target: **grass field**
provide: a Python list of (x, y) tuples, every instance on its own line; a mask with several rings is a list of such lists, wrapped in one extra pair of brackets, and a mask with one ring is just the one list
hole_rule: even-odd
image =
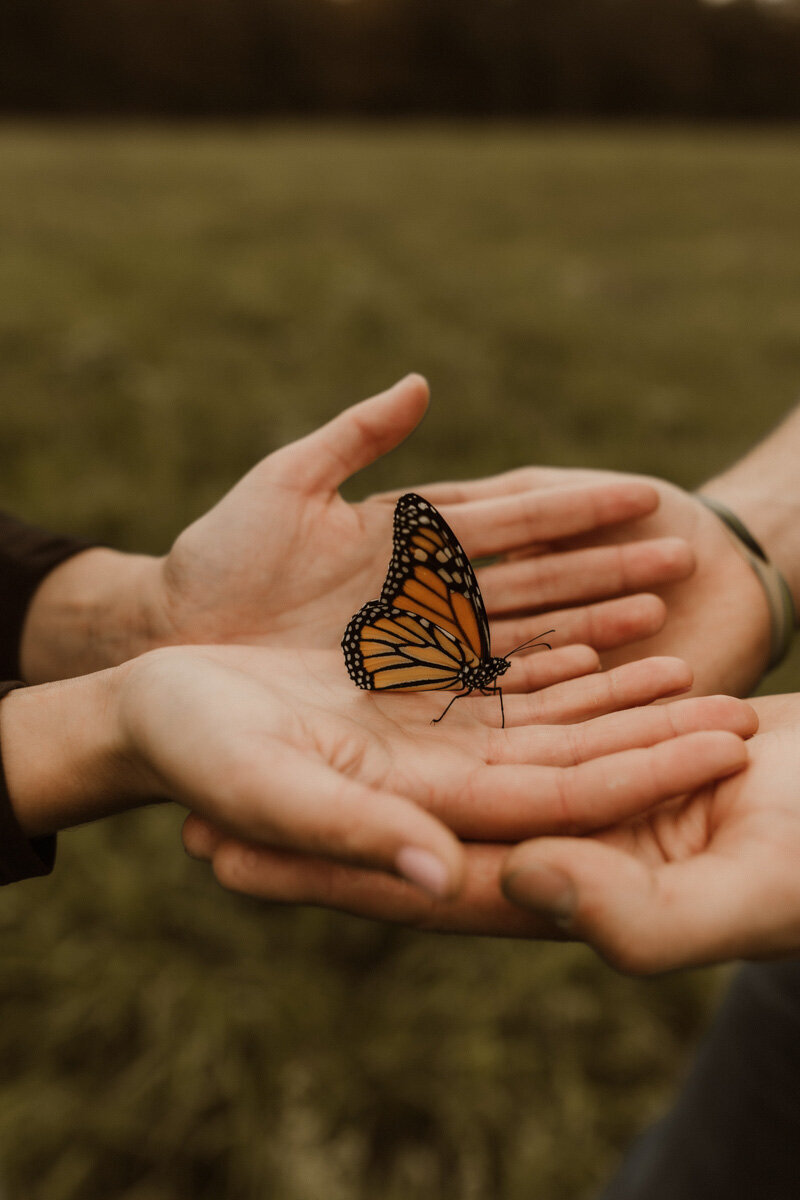
[[(429, 375), (435, 405), (416, 438), (358, 480), (352, 491), (486, 472), (534, 461), (650, 471), (693, 486), (736, 455), (790, 407), (800, 384), (800, 157), (796, 132), (491, 128), (80, 129), (7, 125), (0, 129), (0, 368), (2, 375), (0, 504), (46, 524), (157, 552), (258, 457), (413, 368)], [(179, 848), (179, 816), (165, 808), (64, 835), (56, 874), (0, 895), (0, 1155), (12, 1200), (583, 1200), (607, 1175), (633, 1132), (664, 1102), (711, 1008), (722, 976), (704, 971), (647, 982), (620, 979), (580, 948), (426, 937), (320, 912), (272, 909), (224, 894)], [(796, 659), (771, 686), (796, 687)]]

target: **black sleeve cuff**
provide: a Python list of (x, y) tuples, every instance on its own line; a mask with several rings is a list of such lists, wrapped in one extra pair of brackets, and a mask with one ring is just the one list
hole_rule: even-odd
[[(25, 836), (15, 816), (8, 793), (0, 755), (0, 886), (20, 881), (27, 878), (49, 874), (53, 868), (56, 851), (56, 838), (52, 836), (30, 840)], [(0, 700), (11, 691), (24, 685), (18, 682), (0, 682)]]
[(29, 525), (5, 513), (0, 513), (0, 679), (17, 678), (20, 674), (19, 653), (22, 630), (28, 607), (34, 592), (46, 575), (62, 562), (95, 544), (82, 539), (53, 534)]

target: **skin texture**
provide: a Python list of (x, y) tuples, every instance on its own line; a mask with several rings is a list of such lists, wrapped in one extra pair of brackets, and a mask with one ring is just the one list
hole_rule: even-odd
[(590, 944), (617, 968), (638, 974), (737, 958), (765, 959), (795, 956), (800, 949), (800, 885), (797, 868), (800, 857), (800, 745), (800, 694), (755, 699), (761, 728), (749, 745), (750, 763), (746, 771), (698, 789), (630, 823), (616, 823), (596, 839), (544, 838), (515, 847), (503, 866), (503, 885), (507, 896), (541, 913), (557, 916), (561, 930)]
[[(769, 629), (761, 587), (720, 522), (694, 498), (660, 481), (602, 473), (529, 469), (488, 480), (417, 488), (440, 508), (472, 557), (496, 557), (479, 574), (499, 655), (552, 624), (557, 630), (545, 666), (522, 658), (508, 674), (508, 729), (499, 732), (496, 701), (462, 700), (433, 742), (429, 723), (441, 696), (341, 693), (342, 662), (307, 657), (337, 643), (349, 615), (378, 591), (387, 562), (392, 495), (348, 506), (337, 493), (343, 480), (400, 442), (419, 423), (428, 401), (425, 381), (413, 376), (260, 463), (213, 510), (183, 533), (163, 561), (90, 551), (51, 573), (33, 601), (23, 640), (23, 664), (31, 680), (88, 670), (86, 645), (102, 666), (171, 642), (249, 643), (145, 654), (130, 667), (118, 695), (120, 716), (98, 741), (106, 783), (99, 807), (113, 794), (179, 799), (193, 810), (183, 835), (189, 852), (210, 860), (225, 885), (282, 900), (322, 903), (371, 916), (464, 931), (584, 937), (623, 970), (647, 970), (723, 956), (742, 944), (752, 953), (784, 953), (792, 935), (754, 932), (739, 908), (731, 928), (720, 903), (709, 921), (675, 922), (683, 941), (651, 937), (639, 918), (661, 887), (678, 915), (696, 875), (671, 868), (698, 862), (699, 892), (719, 879), (719, 846), (738, 848), (728, 818), (754, 804), (746, 784), (735, 787), (756, 722), (752, 710), (724, 696), (647, 712), (620, 712), (686, 690), (692, 678), (663, 653), (684, 653), (694, 667), (696, 690), (748, 691), (765, 667)], [(741, 514), (776, 557), (791, 559), (791, 519), (759, 523), (770, 507), (759, 489), (770, 462), (760, 461), (757, 471), (712, 482), (708, 490), (733, 506), (741, 483)], [(50, 792), (25, 775), (23, 705), (14, 692), (3, 705), (3, 724), (11, 723), (11, 770), (20, 809), (32, 832), (58, 826)], [(420, 890), (394, 878), (399, 872), (436, 896), (420, 910)], [(620, 913), (614, 899), (627, 889), (635, 911)], [(86, 606), (86, 580), (107, 603)], [(618, 668), (597, 676), (597, 651)], [(768, 808), (762, 841), (779, 828)], [(112, 770), (122, 762), (128, 770), (126, 790)], [(92, 777), (90, 752), (77, 777)], [(663, 655), (634, 663), (645, 648)], [(778, 455), (788, 473), (797, 456)], [(509, 852), (504, 842), (529, 839)]]
[[(422, 420), (428, 404), (427, 384), (418, 376), (410, 376), (386, 392), (349, 409), (307, 437), (271, 454), (246, 475), (215, 507), (179, 535), (165, 559), (126, 555), (100, 548), (79, 555), (52, 571), (34, 596), (23, 633), (21, 656), (25, 680), (38, 683), (112, 666), (154, 647), (171, 644), (236, 642), (317, 648), (338, 646), (346, 623), (364, 602), (379, 593), (391, 550), (391, 512), (379, 497), (350, 505), (337, 492), (347, 478), (402, 442)], [(548, 613), (539, 616), (539, 629), (556, 626), (555, 646), (584, 641), (602, 650), (652, 635), (664, 621), (664, 605), (650, 590), (692, 573), (692, 554), (681, 538), (645, 538), (626, 547), (561, 553), (564, 542), (643, 517), (658, 505), (658, 493), (650, 483), (622, 479), (554, 488), (511, 490), (444, 503), (441, 510), (471, 557), (514, 554), (535, 540), (550, 547), (542, 562), (548, 573)], [(494, 652), (502, 655), (521, 642), (515, 621), (496, 621)], [(515, 594), (526, 589), (527, 562), (507, 567)], [(576, 605), (574, 595), (577, 577), (594, 580)]]
[[(240, 845), (203, 822), (189, 820), (183, 836), (190, 852), (212, 862), (218, 878), (228, 887), (273, 899), (326, 904), (359, 914), (446, 931), (584, 939), (621, 971), (645, 973), (738, 957), (766, 958), (793, 955), (800, 949), (800, 895), (797, 873), (800, 802), (798, 747), (800, 696), (780, 696), (753, 702), (762, 726), (749, 745), (751, 764), (744, 770), (695, 787), (655, 806), (643, 799), (624, 814), (613, 805), (631, 778), (616, 777), (613, 788), (595, 794), (589, 808), (571, 808), (572, 835), (555, 815), (549, 835), (531, 839), (509, 851), (499, 844), (469, 843), (465, 884), (456, 901), (421, 903), (397, 882)], [(636, 522), (580, 535), (560, 542), (561, 597), (570, 592), (570, 554), (598, 546), (623, 551), (650, 539), (678, 535), (689, 542), (697, 569), (659, 591), (668, 608), (665, 624), (643, 643), (607, 648), (603, 663), (621, 663), (644, 651), (682, 654), (693, 667), (695, 692), (749, 692), (764, 672), (768, 653), (769, 615), (760, 585), (723, 524), (694, 497), (661, 480), (645, 480), (659, 494), (659, 508)], [(800, 420), (798, 410), (751, 455), (702, 489), (737, 511), (788, 579), (797, 605), (800, 588), (800, 499), (796, 483)], [(551, 600), (549, 562), (553, 544), (538, 538), (481, 572), (481, 585), (495, 625), (511, 643), (531, 635)], [(616, 487), (621, 477), (611, 473), (531, 468), (486, 480), (422, 487), (423, 493), (436, 505), (472, 503), (500, 496), (598, 484)], [(579, 604), (585, 597), (582, 574), (571, 572), (572, 599)], [(627, 578), (622, 570), (617, 586), (624, 592)], [(673, 719), (686, 708), (671, 704)]]
[[(603, 647), (603, 665), (614, 665), (641, 654), (677, 654), (693, 666), (695, 695), (721, 692), (744, 696), (752, 690), (765, 670), (769, 649), (769, 614), (762, 587), (724, 524), (694, 496), (667, 482), (636, 476), (636, 482), (655, 488), (659, 498), (658, 509), (640, 520), (578, 536), (561, 544), (559, 593), (562, 598), (571, 588), (573, 603), (581, 603), (586, 586), (587, 554), (606, 555), (615, 548), (620, 555), (615, 584), (621, 594), (637, 587), (636, 576), (631, 576), (626, 556), (671, 537), (683, 539), (691, 548), (694, 570), (682, 578), (655, 585), (667, 608), (667, 620), (650, 636), (634, 644)], [(539, 542), (517, 552), (510, 560), (487, 567), (479, 578), (487, 606), (504, 637), (521, 640), (537, 628), (540, 621), (539, 604), (544, 605), (555, 625), (560, 614), (551, 610), (550, 546)], [(610, 472), (530, 467), (473, 483), (430, 485), (424, 492), (434, 503), (474, 502), (519, 492), (542, 495), (568, 487), (618, 487), (621, 479), (635, 479)], [(610, 558), (592, 563), (590, 587), (597, 585), (601, 571), (613, 569)], [(702, 490), (714, 495), (724, 490), (711, 484)], [(537, 608), (526, 607), (526, 597), (537, 597)]]
[[(212, 859), (216, 875), (224, 885), (274, 900), (323, 904), (363, 915), (443, 929), (510, 934), (543, 931), (543, 922), (518, 912), (500, 894), (500, 870), (509, 842), (535, 832), (568, 832), (605, 825), (611, 815), (619, 820), (743, 767), (747, 751), (740, 737), (751, 734), (757, 724), (750, 705), (732, 698), (708, 698), (628, 711), (633, 694), (648, 703), (685, 675), (676, 660), (654, 659), (631, 664), (605, 676), (587, 676), (539, 693), (538, 721), (531, 727), (528, 695), (509, 695), (506, 730), (497, 729), (496, 701), (476, 697), (462, 702), (449, 728), (429, 726), (438, 698), (428, 695), (375, 696), (342, 691), (339, 723), (324, 719), (328, 752), (357, 765), (361, 778), (402, 791), (468, 841), (463, 848), (464, 885), (459, 900), (440, 908), (421, 907), (405, 886), (355, 867), (338, 866), (310, 853), (300, 856), (287, 853), (283, 844), (265, 836), (269, 846), (242, 843), (209, 822), (191, 817), (184, 827), (184, 842), (191, 855)], [(368, 711), (371, 738), (354, 733), (350, 715)], [(310, 694), (320, 696), (319, 675)], [(581, 724), (571, 723), (579, 713), (586, 718)]]
[[(562, 551), (570, 541), (647, 516), (659, 502), (652, 485), (629, 480), (514, 492), (444, 504), (444, 512), (471, 556), (511, 556), (509, 587), (527, 573), (526, 546), (547, 544), (548, 600), (560, 616), (552, 654), (519, 658), (508, 675), (509, 730), (498, 733), (499, 703), (462, 703), (434, 741), (428, 722), (441, 708), (439, 696), (368, 698), (347, 683), (338, 645), (345, 622), (380, 587), (391, 544), (391, 509), (381, 497), (351, 506), (337, 492), (342, 481), (401, 442), (420, 422), (429, 401), (425, 380), (412, 375), (384, 393), (347, 410), (326, 426), (263, 460), (210, 511), (181, 534), (164, 560), (97, 549), (78, 555), (50, 573), (32, 599), (23, 633), (21, 660), (27, 681), (68, 681), (11, 694), (0, 711), (7, 776), (14, 807), (26, 833), (39, 834), (155, 799), (174, 799), (238, 837), (405, 875), (439, 895), (457, 892), (463, 873), (463, 852), (453, 834), (518, 838), (540, 830), (545, 796), (556, 794), (563, 764), (550, 762), (548, 744), (520, 737), (521, 726), (574, 721), (681, 692), (692, 682), (683, 665), (663, 658), (600, 677), (596, 649), (574, 643), (584, 635), (602, 650), (649, 636), (664, 622), (664, 603), (652, 594), (620, 594), (686, 577), (694, 563), (685, 542), (671, 537), (640, 540), (629, 547)], [(534, 816), (525, 815), (532, 766), (548, 774)], [(495, 653), (510, 651), (514, 622), (497, 621)], [(165, 649), (201, 641), (228, 648), (224, 663), (212, 652)], [(476, 816), (491, 792), (497, 824), (487, 831)], [(468, 731), (472, 710), (481, 712), (491, 747)], [(305, 654), (336, 646), (327, 668), (311, 667)], [(728, 738), (719, 770), (740, 761), (741, 746)], [(637, 745), (635, 723), (617, 739), (618, 750)], [(596, 580), (573, 603), (576, 577)], [(400, 715), (386, 730), (385, 704)]]
[[(657, 588), (667, 607), (667, 620), (645, 641), (608, 646), (603, 665), (618, 664), (640, 654), (677, 654), (692, 666), (696, 695), (722, 691), (738, 695), (749, 694), (765, 672), (769, 649), (769, 613), (763, 590), (729, 530), (693, 495), (664, 480), (600, 471), (531, 466), (479, 481), (428, 485), (423, 492), (434, 504), (474, 503), (517, 494), (533, 495), (570, 487), (617, 487), (622, 480), (652, 487), (659, 497), (658, 507), (640, 520), (590, 531), (560, 542), (560, 594), (580, 605), (586, 584), (582, 571), (570, 570), (571, 554), (592, 547), (607, 554), (615, 548), (624, 556), (666, 538), (680, 538), (690, 547), (695, 569)], [(800, 406), (746, 456), (699, 490), (721, 501), (738, 514), (785, 577), (800, 613), (800, 487), (796, 470), (800, 455)], [(520, 641), (537, 625), (539, 607), (549, 605), (551, 585), (548, 544), (535, 541), (506, 557), (509, 561), (488, 567), (480, 579), (488, 609), (500, 625), (509, 609), (515, 610), (515, 620), (507, 635)], [(623, 557), (617, 591), (626, 594), (638, 586)], [(608, 557), (593, 564), (594, 580), (612, 567)], [(519, 570), (519, 557), (526, 561), (527, 573)], [(537, 608), (529, 607), (535, 595)]]
[[(587, 832), (602, 827), (594, 836), (543, 836), (513, 848), (484, 843), (467, 844), (465, 882), (457, 898), (447, 901), (425, 899), (400, 882), (361, 871), (236, 843), (205, 823), (189, 818), (184, 835), (191, 853), (212, 860), (216, 875), (225, 886), (269, 899), (321, 904), (366, 916), (442, 931), (512, 936), (581, 939), (595, 948), (612, 966), (627, 973), (642, 974), (736, 958), (764, 959), (795, 956), (800, 949), (800, 883), (796, 866), (800, 855), (800, 742), (800, 695), (790, 695), (753, 700), (761, 726), (748, 743), (749, 766), (726, 777), (686, 788), (683, 794), (641, 811), (642, 782), (635, 783), (639, 796), (626, 816), (618, 811), (619, 795), (593, 788), (584, 801), (575, 792), (568, 811), (572, 826)], [(715, 706), (734, 703), (730, 698), (706, 698), (638, 711), (637, 720), (658, 721), (669, 715), (680, 726), (696, 703)], [(596, 722), (592, 736), (613, 730), (616, 715)], [(612, 765), (620, 791), (623, 774)], [(718, 720), (721, 714), (709, 708), (709, 719)], [(681, 741), (661, 745), (662, 753)], [(634, 714), (625, 713), (625, 728)]]
[[(465, 853), (456, 836), (514, 840), (552, 827), (552, 813), (608, 790), (625, 807), (642, 792), (657, 802), (687, 783), (682, 741), (691, 749), (691, 783), (740, 766), (746, 751), (735, 731), (748, 732), (752, 718), (744, 704), (722, 712), (691, 710), (685, 729), (731, 728), (734, 732), (693, 732), (677, 738), (683, 727), (630, 720), (599, 727), (589, 720), (579, 734), (565, 722), (685, 690), (691, 677), (679, 659), (650, 659), (598, 676), (594, 651), (579, 646), (560, 652), (561, 670), (551, 661), (547, 668), (553, 683), (538, 690), (534, 708), (527, 690), (540, 677), (535, 656), (514, 665), (518, 691), (507, 698), (508, 728), (500, 729), (497, 700), (480, 696), (463, 701), (446, 726), (430, 726), (441, 702), (438, 694), (368, 694), (351, 687), (338, 652), (230, 646), (161, 649), (122, 666), (70, 681), (13, 691), (0, 707), (6, 778), (19, 822), (30, 837), (155, 800), (174, 800), (231, 835), (288, 852), (404, 877), (438, 897), (456, 896), (464, 881)], [(617, 775), (634, 778), (653, 757), (645, 787), (618, 792)]]

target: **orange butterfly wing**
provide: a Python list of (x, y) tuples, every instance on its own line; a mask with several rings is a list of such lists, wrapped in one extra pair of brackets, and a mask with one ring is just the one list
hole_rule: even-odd
[(342, 643), (348, 673), (359, 687), (374, 690), (443, 690), (468, 686), (464, 676), (488, 660), (490, 652), (488, 623), (477, 580), (460, 543), (433, 506), (411, 492), (401, 497), (395, 509), (393, 554), (380, 599), (364, 606), (348, 625)]

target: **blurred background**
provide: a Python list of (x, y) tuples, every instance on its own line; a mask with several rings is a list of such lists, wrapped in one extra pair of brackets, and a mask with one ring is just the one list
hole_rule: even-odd
[[(741, 452), (794, 402), (800, 381), (800, 155), (800, 5), (678, 0), (101, 0), (4, 0), (0, 84), (0, 505), (48, 526), (87, 534), (123, 548), (158, 552), (259, 457), (412, 369), (429, 376), (434, 406), (414, 439), (352, 484), (350, 494), (543, 462), (654, 472), (692, 488)], [(279, 910), (225, 894), (180, 851), (178, 814), (165, 808), (63, 835), (56, 874), (0, 894), (0, 1171), (12, 1200), (589, 1200), (632, 1137), (666, 1101), (725, 983), (726, 971), (688, 972), (649, 982), (621, 979), (581, 948), (416, 935), (324, 912)], [(796, 658), (767, 683), (771, 690), (797, 687)]]

